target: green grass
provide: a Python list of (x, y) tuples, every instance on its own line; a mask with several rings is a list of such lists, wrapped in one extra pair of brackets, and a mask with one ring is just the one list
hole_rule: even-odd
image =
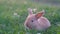
[[(17, 33), (22, 34), (24, 34), (28, 31), (23, 30), (25, 29), (23, 23), (24, 25), (24, 22), (28, 14), (27, 8), (28, 10), (29, 6), (31, 8), (35, 8), (39, 9), (35, 12), (41, 11), (43, 9), (47, 12), (45, 13), (47, 14), (43, 15), (49, 19), (51, 23), (51, 27), (44, 32), (41, 33), (44, 34), (60, 34), (60, 26), (57, 24), (60, 24), (60, 7), (52, 6), (47, 6), (38, 4), (34, 2), (31, 2), (27, 1), (27, 4), (24, 4), (24, 1), (26, 0), (0, 0), (0, 34), (19, 34)], [(13, 16), (14, 12), (19, 13), (17, 14), (21, 17), (14, 16), (14, 14)], [(34, 32), (35, 33), (37, 32), (31, 31), (30, 33)]]

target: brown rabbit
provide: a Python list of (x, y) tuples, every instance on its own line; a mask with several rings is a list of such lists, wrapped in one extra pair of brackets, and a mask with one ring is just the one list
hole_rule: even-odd
[(33, 14), (32, 9), (28, 9), (29, 14), (24, 24), (24, 26), (28, 29), (33, 29), (38, 31), (47, 29), (47, 28), (51, 26), (51, 25), (48, 19), (44, 17), (43, 16), (45, 12), (43, 9), (41, 12), (40, 12), (36, 14)]

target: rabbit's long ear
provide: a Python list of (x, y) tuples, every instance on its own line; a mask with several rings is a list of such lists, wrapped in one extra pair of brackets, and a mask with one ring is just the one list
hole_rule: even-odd
[(32, 9), (30, 8), (28, 8), (28, 13), (29, 15), (33, 14)]
[(35, 16), (37, 19), (44, 15), (45, 13), (45, 11), (43, 9), (42, 11), (36, 14)]

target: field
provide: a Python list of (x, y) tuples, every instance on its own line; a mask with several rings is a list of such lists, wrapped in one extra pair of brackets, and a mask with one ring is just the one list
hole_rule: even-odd
[[(28, 14), (28, 13), (27, 9), (30, 8), (34, 8), (32, 9), (37, 8), (37, 11), (33, 12), (36, 13), (42, 10), (43, 9), (44, 9), (46, 13), (45, 14), (44, 16), (48, 18), (51, 23), (51, 27), (44, 32), (41, 32), (41, 34), (60, 34), (60, 7), (52, 5), (53, 6), (47, 5), (43, 4), (45, 5), (34, 2), (23, 0), (0, 0), (0, 34), (26, 34), (27, 31), (25, 30), (24, 25), (23, 25)], [(37, 33), (35, 32), (32, 30), (33, 31), (28, 31), (32, 34), (32, 32)]]

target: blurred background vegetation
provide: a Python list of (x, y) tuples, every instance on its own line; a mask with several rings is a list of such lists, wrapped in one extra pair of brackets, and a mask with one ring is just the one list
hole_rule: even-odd
[[(48, 18), (50, 20), (51, 24), (52, 24), (50, 28), (45, 31), (47, 32), (43, 32), (40, 34), (45, 34), (43, 33), (48, 34), (60, 34), (60, 0), (0, 0), (0, 34), (26, 34), (27, 31), (23, 30), (25, 29), (23, 24), (28, 14), (27, 8), (28, 10), (28, 8), (37, 9), (34, 13), (35, 13), (42, 10), (43, 8), (45, 10), (46, 14), (44, 16)], [(32, 30), (32, 32), (33, 32), (33, 31)], [(31, 32), (30, 31), (30, 33), (31, 33)]]

